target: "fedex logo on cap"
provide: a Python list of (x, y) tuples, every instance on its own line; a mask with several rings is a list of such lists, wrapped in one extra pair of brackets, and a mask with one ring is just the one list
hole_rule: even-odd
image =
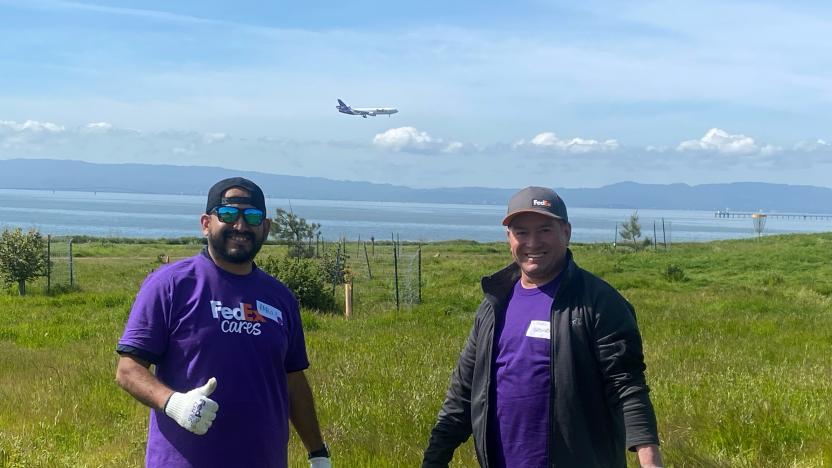
[(541, 206), (549, 208), (551, 207), (551, 202), (547, 200), (541, 200), (533, 199), (533, 206)]

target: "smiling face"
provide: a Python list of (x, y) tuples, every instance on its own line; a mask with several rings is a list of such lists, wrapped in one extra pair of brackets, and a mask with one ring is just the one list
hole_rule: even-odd
[(537, 213), (522, 213), (513, 218), (507, 230), (508, 239), (511, 252), (514, 259), (521, 269), (521, 284), (525, 287), (530, 288), (543, 285), (554, 279), (564, 269), (568, 243), (571, 237), (571, 225), (561, 220)]
[[(252, 261), (261, 247), (269, 232), (269, 220), (265, 219), (260, 226), (252, 226), (246, 223), (242, 215), (233, 223), (225, 223), (218, 218), (216, 212), (209, 214), (203, 214), (201, 220), (203, 234), (207, 237), (209, 253), (216, 263), (224, 269), (237, 273), (250, 271)], [(226, 198), (235, 197), (249, 197), (249, 192), (244, 189), (235, 187), (227, 190), (222, 196)], [(242, 209), (254, 207), (247, 204), (235, 204), (231, 205)]]

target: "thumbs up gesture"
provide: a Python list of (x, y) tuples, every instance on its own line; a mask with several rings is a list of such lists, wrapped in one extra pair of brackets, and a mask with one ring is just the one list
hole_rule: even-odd
[(218, 404), (208, 397), (214, 392), (217, 384), (216, 378), (211, 377), (206, 384), (185, 393), (174, 392), (169, 398), (164, 409), (165, 413), (184, 428), (198, 435), (204, 435), (213, 423), (218, 409)]

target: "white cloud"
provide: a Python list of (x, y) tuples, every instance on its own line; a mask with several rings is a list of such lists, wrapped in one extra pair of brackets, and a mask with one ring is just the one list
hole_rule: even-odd
[(827, 141), (823, 139), (818, 139), (814, 141), (803, 141), (799, 142), (794, 145), (794, 150), (798, 151), (809, 152), (815, 152), (832, 151), (832, 142)]
[(514, 148), (521, 148), (526, 147), (579, 154), (613, 151), (619, 148), (618, 140), (610, 139), (601, 141), (576, 137), (568, 140), (561, 139), (552, 132), (544, 132), (533, 137), (531, 141), (527, 142), (522, 140), (514, 144)]
[(0, 148), (11, 150), (25, 150), (34, 148), (39, 150), (51, 142), (60, 141), (64, 138), (66, 131), (65, 127), (49, 122), (41, 122), (28, 120), (22, 123), (18, 123), (14, 121), (0, 121)]
[(208, 144), (226, 141), (230, 139), (229, 135), (225, 133), (207, 133), (203, 135), (203, 141)]
[(181, 156), (192, 156), (196, 154), (193, 150), (186, 148), (178, 147), (174, 147), (171, 151), (174, 155)]
[(113, 125), (109, 123), (105, 122), (96, 122), (94, 123), (90, 123), (82, 127), (81, 130), (92, 133), (104, 133), (109, 131), (113, 129)]
[[(681, 142), (676, 149), (679, 151), (701, 151), (714, 152), (726, 154), (749, 154), (756, 153), (762, 149), (755, 142), (753, 138), (739, 134), (730, 134), (724, 130), (716, 128), (711, 128), (700, 140), (689, 140)], [(766, 151), (770, 152), (775, 147), (766, 146)]]
[(399, 152), (428, 153), (436, 152), (449, 153), (455, 153), (461, 151), (465, 146), (460, 142), (453, 141), (446, 143), (441, 139), (430, 136), (427, 132), (421, 131), (413, 127), (401, 127), (397, 128), (392, 128), (382, 133), (376, 134), (371, 143), (378, 148)]
[(441, 150), (444, 153), (454, 153), (459, 152), (463, 150), (464, 146), (461, 142), (457, 142), (455, 141), (450, 143), (447, 146)]
[(43, 122), (43, 123), (31, 120), (28, 120), (23, 123), (18, 124), (17, 122), (11, 121), (0, 121), (0, 130), (6, 130), (12, 132), (23, 132), (38, 133), (42, 132), (57, 133), (65, 131), (65, 127), (48, 122)]
[(782, 151), (783, 150), (781, 147), (769, 144), (764, 146), (760, 149), (760, 154), (767, 156), (776, 154)]

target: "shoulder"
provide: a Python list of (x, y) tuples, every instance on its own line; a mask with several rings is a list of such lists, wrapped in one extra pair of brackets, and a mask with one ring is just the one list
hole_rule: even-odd
[(198, 268), (197, 264), (198, 258), (194, 256), (163, 265), (149, 273), (145, 279), (143, 287), (152, 284), (170, 284), (179, 278), (186, 277), (193, 274)]
[(291, 290), (282, 282), (258, 267), (253, 270), (253, 273), (255, 280), (265, 286), (272, 287), (285, 292), (291, 293)]
[(580, 286), (580, 288), (583, 292), (584, 297), (588, 298), (594, 303), (616, 304), (629, 308), (633, 308), (624, 297), (616, 288), (603, 279), (593, 273), (575, 265), (575, 278)]
[(295, 303), (295, 307), (297, 308), (297, 299), (293, 291), (287, 287), (284, 283), (267, 273), (259, 268), (255, 268), (252, 273), (254, 281), (256, 282), (258, 288), (268, 292), (269, 295), (286, 302)]
[(166, 286), (171, 286), (187, 278), (194, 277), (200, 268), (198, 256), (194, 256), (161, 266), (149, 274), (145, 279), (142, 288)]

